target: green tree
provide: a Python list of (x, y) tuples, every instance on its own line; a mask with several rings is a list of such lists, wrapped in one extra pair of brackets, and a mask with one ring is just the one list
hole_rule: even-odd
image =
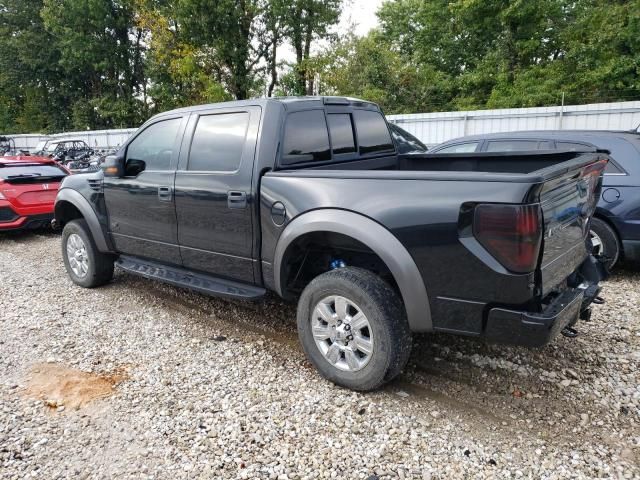
[(232, 97), (222, 85), (221, 70), (214, 56), (209, 50), (197, 48), (190, 43), (177, 17), (177, 2), (172, 0), (138, 0), (137, 5), (136, 25), (142, 32), (148, 49), (145, 53), (147, 81), (145, 85), (145, 95), (152, 110), (156, 112), (194, 104), (230, 100)]
[[(73, 113), (74, 128), (111, 128), (137, 125), (145, 115), (145, 105), (142, 100), (145, 81), (142, 53), (142, 33), (134, 28), (133, 0), (44, 0), (44, 6), (41, 13), (46, 30), (52, 35), (60, 55), (59, 64), (65, 76), (66, 90), (73, 93), (69, 101)], [(82, 115), (74, 114), (83, 111)]]
[(265, 9), (265, 0), (181, 0), (178, 4), (178, 20), (190, 44), (196, 48), (210, 53), (219, 67), (219, 76), (226, 87), (236, 99), (247, 99), (255, 86), (255, 77), (260, 61), (265, 55), (263, 44), (254, 45), (253, 42), (259, 20)]
[(428, 65), (416, 65), (407, 61), (402, 55), (390, 47), (379, 32), (373, 31), (364, 37), (349, 36), (342, 39), (329, 49), (309, 63), (310, 70), (319, 75), (321, 94), (354, 96), (376, 102), (388, 113), (404, 113), (445, 108), (453, 94), (447, 76)]
[(296, 55), (296, 63), (294, 67), (297, 80), (295, 93), (299, 95), (312, 95), (314, 91), (314, 77), (310, 70), (311, 53), (312, 43), (320, 39), (325, 39), (329, 37), (329, 29), (338, 22), (342, 4), (342, 0), (291, 0), (285, 3), (284, 12), (284, 35), (290, 40)]
[(40, 13), (43, 4), (41, 0), (1, 0), (0, 5), (0, 73), (0, 131), (13, 132), (52, 131), (58, 129), (64, 129), (67, 124), (64, 90), (61, 86), (63, 75), (58, 65), (59, 55), (52, 38), (45, 29)]
[(379, 12), (382, 35), (390, 46), (401, 55), (405, 62), (414, 64), (420, 69), (429, 68), (439, 78), (450, 84), (452, 96), (448, 99), (433, 99), (453, 108), (496, 108), (557, 104), (563, 91), (567, 93), (567, 101), (584, 103), (591, 101), (639, 98), (640, 92), (638, 85), (638, 27), (640, 11), (640, 1), (592, 0), (396, 0), (385, 2)]
[(561, 34), (564, 51), (561, 61), (563, 68), (562, 76), (563, 80), (562, 88), (567, 94), (567, 101), (579, 103), (636, 99), (640, 98), (640, 0), (623, 1), (613, 0), (578, 0), (575, 5), (574, 21)]

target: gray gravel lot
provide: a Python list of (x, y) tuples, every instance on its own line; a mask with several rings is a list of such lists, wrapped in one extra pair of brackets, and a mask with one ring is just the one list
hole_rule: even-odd
[(606, 304), (597, 308), (591, 322), (578, 325), (581, 335), (575, 340), (560, 338), (540, 351), (484, 344), (475, 340), (436, 335), (416, 337), (411, 363), (401, 378), (377, 393), (361, 394), (340, 389), (322, 380), (305, 360), (296, 340), (294, 308), (272, 297), (265, 303), (245, 304), (213, 299), (118, 272), (112, 284), (92, 291), (73, 286), (64, 270), (56, 234), (0, 235), (0, 478), (27, 478), (344, 478), (640, 478), (640, 274), (624, 269), (606, 283)]

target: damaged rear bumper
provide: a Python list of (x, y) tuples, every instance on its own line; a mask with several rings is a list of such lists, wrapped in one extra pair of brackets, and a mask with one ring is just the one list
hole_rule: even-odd
[(541, 312), (522, 311), (505, 308), (493, 308), (489, 310), (485, 331), (485, 338), (491, 342), (521, 345), (531, 347), (541, 347), (553, 340), (562, 330), (573, 325), (581, 318), (588, 319), (590, 315), (590, 305), (597, 299), (597, 303), (602, 303), (598, 296), (601, 289), (597, 283), (606, 277), (606, 271), (599, 262), (590, 256), (579, 269), (579, 273), (582, 283), (576, 287), (566, 289), (545, 306)]

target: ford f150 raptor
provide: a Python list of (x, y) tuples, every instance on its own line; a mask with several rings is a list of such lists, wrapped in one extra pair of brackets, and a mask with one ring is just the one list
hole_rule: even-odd
[(297, 323), (300, 341), (308, 358), (325, 378), (353, 390), (371, 390), (397, 376), (409, 359), (412, 332), (439, 332), (482, 337), (489, 341), (540, 347), (590, 313), (590, 305), (597, 296), (602, 269), (589, 253), (588, 225), (598, 200), (607, 155), (597, 150), (582, 152), (526, 152), (495, 154), (491, 153), (432, 155), (419, 151), (400, 153), (383, 114), (374, 103), (341, 97), (303, 97), (239, 101), (179, 109), (151, 117), (98, 172), (66, 177), (56, 198), (54, 223), (63, 228), (62, 251), (68, 273), (75, 284), (91, 288), (110, 282), (115, 265), (129, 272), (212, 295), (257, 300), (269, 290), (298, 303)]

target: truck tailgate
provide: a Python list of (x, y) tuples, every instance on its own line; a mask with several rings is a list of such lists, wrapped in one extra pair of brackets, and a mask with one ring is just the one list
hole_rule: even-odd
[(588, 255), (587, 239), (590, 220), (600, 196), (602, 174), (607, 161), (596, 156), (590, 164), (571, 167), (561, 175), (545, 182), (540, 193), (540, 201), (544, 224), (540, 269), (542, 292), (543, 296), (555, 288), (578, 268)]

